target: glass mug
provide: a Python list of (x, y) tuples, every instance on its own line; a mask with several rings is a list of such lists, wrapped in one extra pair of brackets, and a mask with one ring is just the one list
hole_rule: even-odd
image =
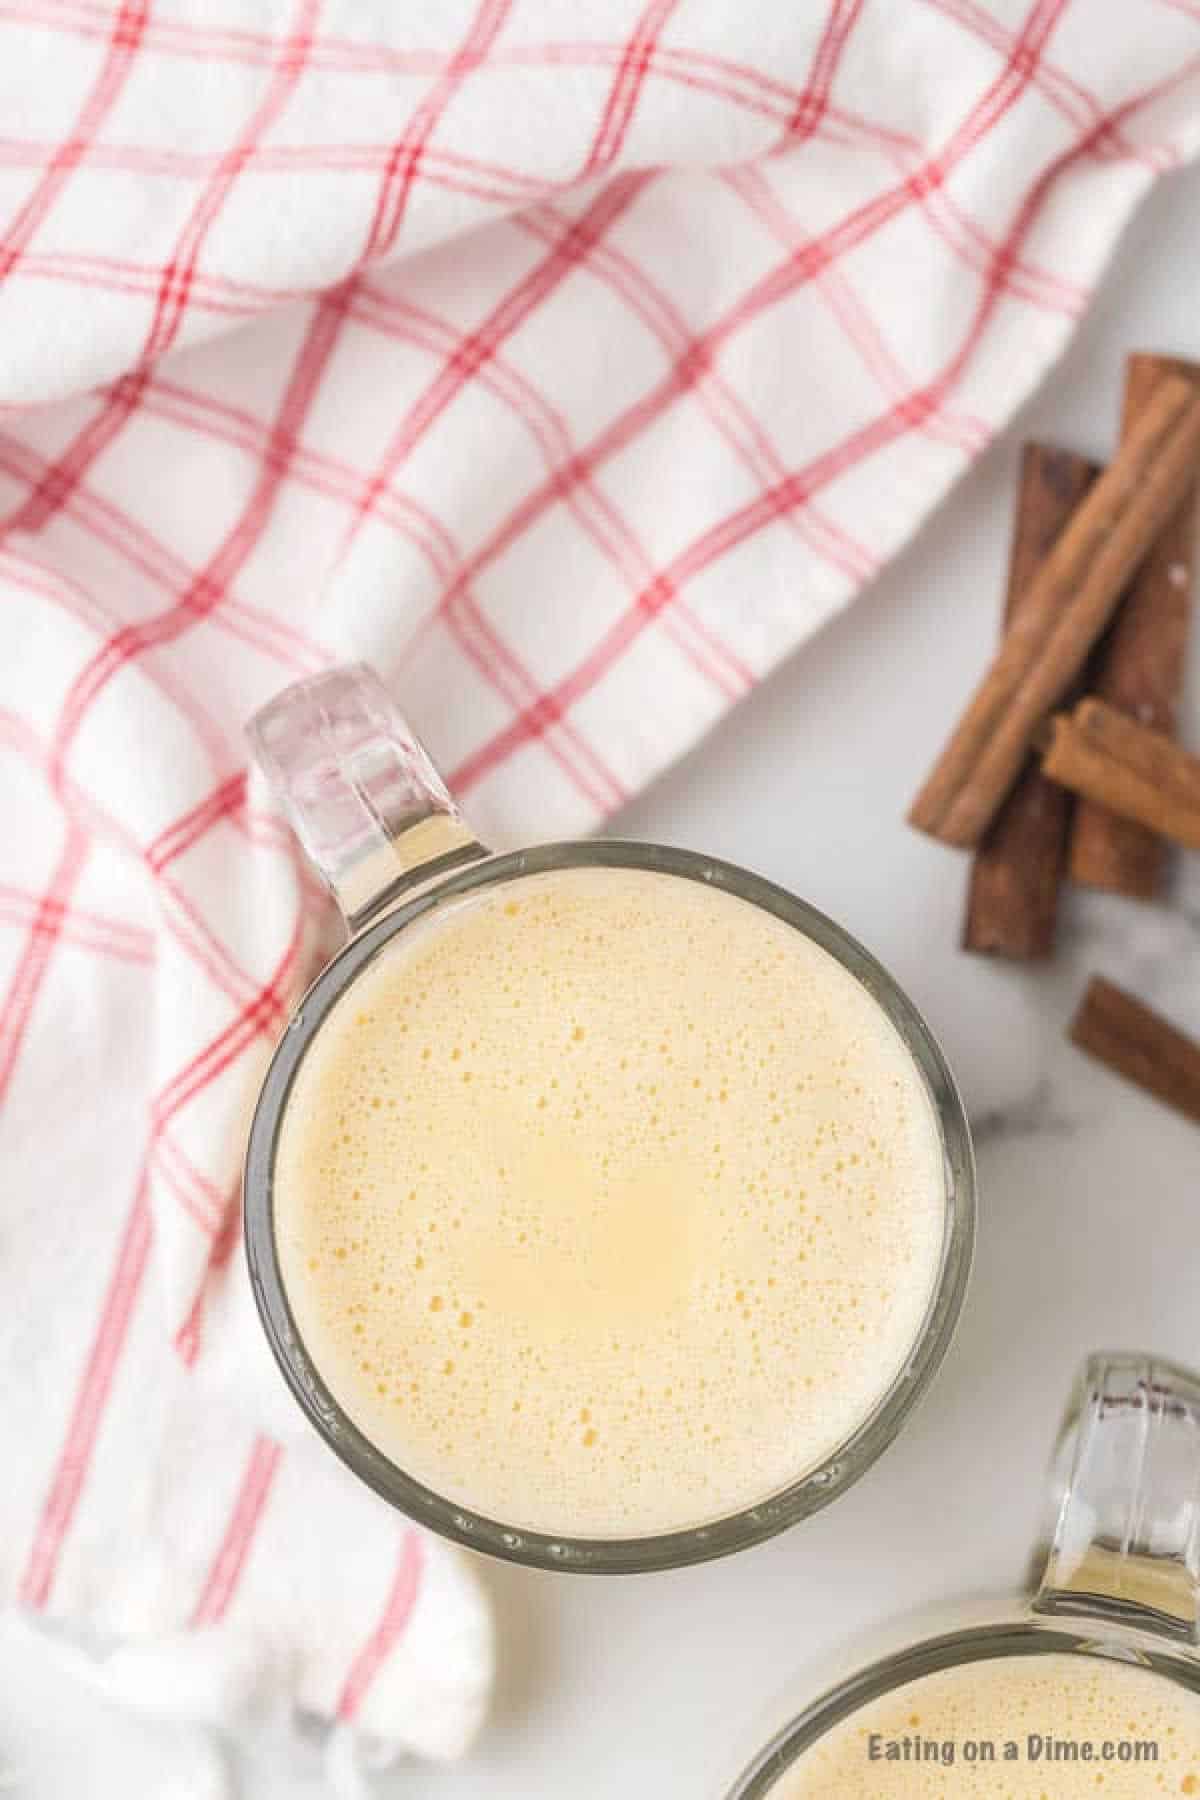
[[(967, 1122), (954, 1082), (925, 1023), (885, 970), (838, 926), (801, 900), (739, 868), (685, 850), (607, 840), (558, 843), (497, 855), (479, 844), (374, 672), (359, 664), (335, 669), (287, 689), (253, 719), (248, 730), (253, 749), (310, 860), (332, 892), (347, 924), (348, 941), (299, 1002), (268, 1069), (252, 1123), (244, 1175), (245, 1234), (252, 1287), (268, 1340), (288, 1385), (313, 1426), (350, 1469), (389, 1502), (427, 1527), (470, 1547), (530, 1566), (591, 1572), (631, 1572), (689, 1564), (753, 1544), (821, 1508), (861, 1476), (896, 1434), (943, 1359), (963, 1301), (973, 1246), (975, 1214), (973, 1162)], [(583, 869), (645, 871), (725, 891), (783, 922), (822, 948), (872, 996), (899, 1035), (926, 1091), (939, 1132), (944, 1191), (944, 1228), (936, 1278), (919, 1332), (902, 1367), (877, 1406), (830, 1457), (751, 1507), (689, 1528), (638, 1536), (575, 1536), (522, 1528), (475, 1512), (431, 1490), (383, 1453), (338, 1403), (298, 1330), (282, 1273), (275, 1232), (274, 1179), (278, 1144), (290, 1091), (315, 1036), (349, 987), (400, 934), (460, 897), (520, 884), (542, 873)]]
[[(863, 1793), (889, 1794), (888, 1775), (922, 1760), (915, 1752), (888, 1762), (883, 1753), (890, 1734), (880, 1730), (870, 1759), (871, 1732), (892, 1694), (895, 1715), (937, 1749), (949, 1741), (954, 1761), (928, 1753), (930, 1792), (949, 1800), (970, 1777), (996, 1786), (964, 1786), (963, 1792), (998, 1791), (1012, 1767), (978, 1749), (1010, 1736), (1008, 1731), (956, 1740), (940, 1729), (935, 1698), (907, 1684), (1005, 1659), (1020, 1659), (1021, 1670), (1049, 1670), (1045, 1656), (1068, 1656), (1073, 1670), (1091, 1681), (1103, 1671), (1146, 1671), (1185, 1691), (1193, 1718), (1184, 1775), (1165, 1760), (1181, 1743), (1142, 1751), (1135, 1735), (1093, 1743), (1091, 1757), (1067, 1756), (1103, 1794), (1200, 1792), (1200, 1374), (1142, 1354), (1096, 1353), (1080, 1372), (1051, 1465), (1049, 1546), (1036, 1590), (1030, 1598), (967, 1606), (935, 1617), (936, 1631), (851, 1673), (806, 1705), (760, 1750), (726, 1794), (726, 1800), (789, 1800), (809, 1794), (804, 1759), (811, 1752), (812, 1793), (846, 1792), (838, 1781), (848, 1760), (860, 1773)], [(1049, 1709), (1028, 1722), (1037, 1731), (1038, 1792), (1060, 1792), (1045, 1739), (1064, 1730), (1062, 1714)], [(1031, 1746), (1017, 1736), (1013, 1761), (1029, 1761)]]

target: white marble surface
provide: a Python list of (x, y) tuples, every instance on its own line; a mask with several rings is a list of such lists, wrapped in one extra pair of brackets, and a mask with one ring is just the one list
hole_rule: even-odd
[[(1180, 870), (1167, 907), (1071, 897), (1054, 968), (1036, 976), (957, 951), (965, 863), (904, 827), (905, 806), (995, 640), (1019, 436), (1037, 432), (1102, 456), (1115, 435), (1122, 353), (1139, 346), (1200, 357), (1200, 170), (1165, 183), (1134, 224), (1088, 322), (1041, 394), (876, 588), (753, 698), (698, 752), (618, 821), (621, 831), (705, 848), (762, 870), (839, 917), (887, 962), (925, 1010), (958, 1072), (977, 1128), (982, 1216), (976, 1271), (960, 1334), (937, 1384), (900, 1441), (848, 1497), (816, 1519), (746, 1555), (681, 1574), (603, 1581), (486, 1568), (499, 1619), (502, 1665), (493, 1719), (474, 1756), (452, 1769), (403, 1768), (378, 1781), (380, 1800), (595, 1800), (608, 1795), (713, 1796), (763, 1702), (796, 1669), (882, 1616), (964, 1591), (1019, 1581), (1039, 1514), (1041, 1472), (1070, 1376), (1082, 1353), (1101, 1344), (1152, 1348), (1200, 1363), (1196, 1276), (1200, 1260), (1200, 1134), (1074, 1052), (1063, 1029), (1089, 971), (1104, 970), (1200, 1033), (1200, 856)], [(0, 1632), (0, 1765), (23, 1800), (161, 1800), (204, 1791), (188, 1784), (189, 1748), (171, 1733), (131, 1726), (52, 1672), (33, 1646)], [(316, 1778), (238, 1757), (241, 1791), (253, 1800), (303, 1800), (322, 1791)], [(1193, 682), (1187, 732), (1200, 745), (1200, 677)]]

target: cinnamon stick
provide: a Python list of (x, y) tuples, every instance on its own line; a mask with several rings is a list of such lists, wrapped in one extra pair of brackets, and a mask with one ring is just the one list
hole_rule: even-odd
[(1081, 1049), (1191, 1119), (1200, 1123), (1200, 1044), (1170, 1025), (1161, 1015), (1102, 977), (1093, 977), (1070, 1029), (1070, 1039)]
[[(1097, 695), (1152, 729), (1173, 736), (1183, 683), (1187, 633), (1192, 601), (1192, 569), (1198, 492), (1194, 482), (1149, 552), (1120, 607), (1108, 638), (1100, 647), (1089, 683)], [(1071, 831), (1068, 871), (1073, 881), (1134, 897), (1151, 898), (1160, 891), (1165, 870), (1166, 844), (1146, 827), (1086, 800), (1079, 802)], [(1175, 374), (1200, 387), (1200, 364), (1162, 356), (1135, 354), (1127, 359), (1122, 434), (1129, 435), (1161, 381)]]
[(1126, 818), (1137, 821), (1157, 835), (1193, 849), (1200, 849), (1200, 758), (1188, 754), (1163, 734), (1150, 731), (1106, 703), (1091, 696), (1081, 701), (1071, 713), (1052, 718), (1042, 768), (1047, 777)]
[[(1054, 941), (1060, 880), (1065, 858), (1073, 801), (1066, 790), (1043, 775), (1036, 759), (1030, 759), (990, 825), (972, 862), (963, 931), (964, 949), (1025, 959), (1048, 956)], [(1074, 509), (1099, 473), (1098, 466), (1067, 450), (1031, 441), (1023, 446), (1009, 565), (1005, 623), (1010, 624), (1019, 614), (1038, 571)]]
[(1097, 480), (1052, 549), (980, 687), (911, 810), (911, 823), (949, 844), (976, 845), (1018, 775), (1039, 723), (1068, 689), (1109, 620), (1132, 573), (1181, 500), (1200, 465), (1200, 394), (1187, 382), (1171, 376), (1162, 382), (1108, 469)]

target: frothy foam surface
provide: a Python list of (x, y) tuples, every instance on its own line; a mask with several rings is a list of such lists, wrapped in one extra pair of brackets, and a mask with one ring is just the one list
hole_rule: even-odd
[[(1143, 1668), (1092, 1656), (1051, 1653), (1032, 1657), (1005, 1657), (961, 1665), (907, 1684), (851, 1715), (802, 1756), (769, 1791), (773, 1800), (959, 1800), (1144, 1800), (1157, 1795), (1200, 1795), (1200, 1697)], [(872, 1733), (880, 1744), (954, 1746), (954, 1760), (948, 1763), (928, 1751), (923, 1759), (870, 1758)], [(1053, 1750), (1053, 1744), (1093, 1745), (1092, 1758), (1074, 1760)], [(996, 1761), (967, 1761), (966, 1745), (994, 1743)], [(1157, 1760), (1124, 1760), (1138, 1741), (1157, 1746)], [(1005, 1760), (1006, 1744), (1016, 1746), (1016, 1760)]]
[(276, 1232), (284, 1280), (301, 1335), (333, 1393), (364, 1432), (399, 1466), (449, 1499), (521, 1528), (620, 1538), (688, 1527), (755, 1504), (825, 1460), (862, 1422), (891, 1385), (916, 1340), (937, 1277), (945, 1218), (942, 1143), (926, 1087), (895, 1029), (869, 993), (819, 946), (754, 906), (692, 880), (627, 870), (580, 869), (537, 875), (454, 901), (392, 942), (335, 1006), (300, 1067), (283, 1122), (275, 1166)]

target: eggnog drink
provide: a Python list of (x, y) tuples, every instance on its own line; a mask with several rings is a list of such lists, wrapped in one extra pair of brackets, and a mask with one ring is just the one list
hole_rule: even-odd
[(965, 1663), (903, 1685), (834, 1726), (769, 1789), (769, 1800), (967, 1800), (1139, 1800), (1144, 1797), (1200, 1795), (1200, 1696), (1140, 1666), (1093, 1656), (1048, 1653)]
[(811, 939), (758, 907), (700, 882), (629, 868), (564, 868), (451, 899), (392, 939), (338, 1001), (307, 1049), (286, 1106), (274, 1164), (275, 1233), (288, 1301), (309, 1353), (339, 1405), (394, 1463), (446, 1498), (513, 1526), (571, 1536), (630, 1538), (698, 1525), (756, 1504), (824, 1462), (882, 1401), (917, 1341), (937, 1282), (947, 1214), (943, 1146), (930, 1095), (896, 1029), (865, 987)]

